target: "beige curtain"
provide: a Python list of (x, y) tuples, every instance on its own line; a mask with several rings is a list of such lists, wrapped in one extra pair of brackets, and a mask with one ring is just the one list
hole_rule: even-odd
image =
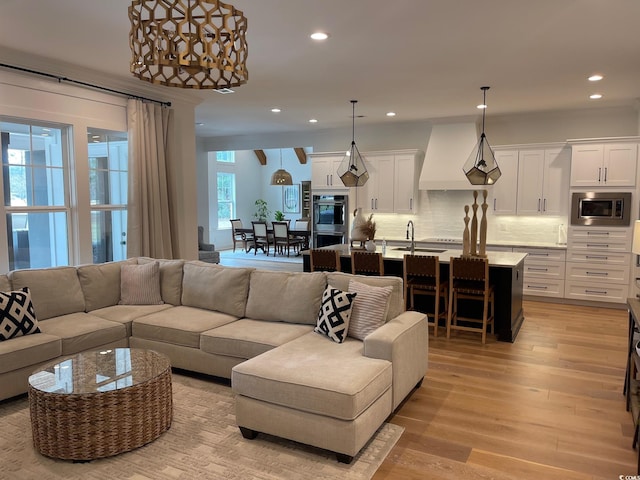
[(146, 103), (139, 100), (130, 99), (127, 103), (129, 162), (127, 257), (146, 256), (157, 258), (174, 258), (171, 228), (172, 223), (168, 176), (168, 165), (171, 140), (173, 133), (173, 112), (170, 108), (151, 103)]

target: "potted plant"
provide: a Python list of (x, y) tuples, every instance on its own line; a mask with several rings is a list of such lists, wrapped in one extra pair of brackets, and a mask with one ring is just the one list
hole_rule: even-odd
[(260, 199), (256, 199), (255, 204), (256, 210), (253, 216), (257, 221), (266, 222), (271, 213), (268, 208), (266, 200)]
[(284, 221), (285, 220), (285, 216), (283, 212), (279, 210), (276, 210), (274, 213), (274, 217), (275, 221), (280, 222)]

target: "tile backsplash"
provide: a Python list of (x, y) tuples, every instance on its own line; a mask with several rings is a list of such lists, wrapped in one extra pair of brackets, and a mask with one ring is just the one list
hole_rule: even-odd
[[(415, 227), (415, 240), (429, 238), (442, 238), (461, 239), (464, 228), (464, 206), (469, 205), (469, 216), (472, 217), (473, 191), (461, 191), (455, 190), (445, 191), (421, 190), (420, 195), (419, 213), (415, 215), (385, 214), (373, 214), (378, 227), (376, 239), (386, 238), (391, 239), (405, 238), (408, 220), (413, 220)], [(490, 194), (487, 201), (490, 205), (487, 212), (487, 242), (555, 243), (558, 241), (559, 225), (568, 223), (566, 218), (557, 216), (512, 216), (491, 214)], [(478, 225), (482, 214), (481, 207), (478, 207)], [(482, 204), (482, 196), (479, 189), (478, 204)]]

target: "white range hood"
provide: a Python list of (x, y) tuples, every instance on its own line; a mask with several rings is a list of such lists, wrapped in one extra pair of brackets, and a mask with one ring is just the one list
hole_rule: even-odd
[(419, 181), (419, 190), (472, 190), (476, 187), (470, 184), (463, 171), (463, 166), (480, 138), (475, 122), (470, 121), (463, 123), (434, 124), (431, 132)]

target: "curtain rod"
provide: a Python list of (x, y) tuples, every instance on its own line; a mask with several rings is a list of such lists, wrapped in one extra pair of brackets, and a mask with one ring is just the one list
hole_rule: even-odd
[(64, 81), (82, 86), (84, 87), (96, 89), (113, 93), (131, 98), (152, 102), (169, 107), (171, 106), (171, 102), (165, 102), (129, 93), (101, 86), (80, 81), (56, 75), (7, 64), (0, 63), (0, 67), (7, 68), (42, 76), (55, 79), (60, 83)]

